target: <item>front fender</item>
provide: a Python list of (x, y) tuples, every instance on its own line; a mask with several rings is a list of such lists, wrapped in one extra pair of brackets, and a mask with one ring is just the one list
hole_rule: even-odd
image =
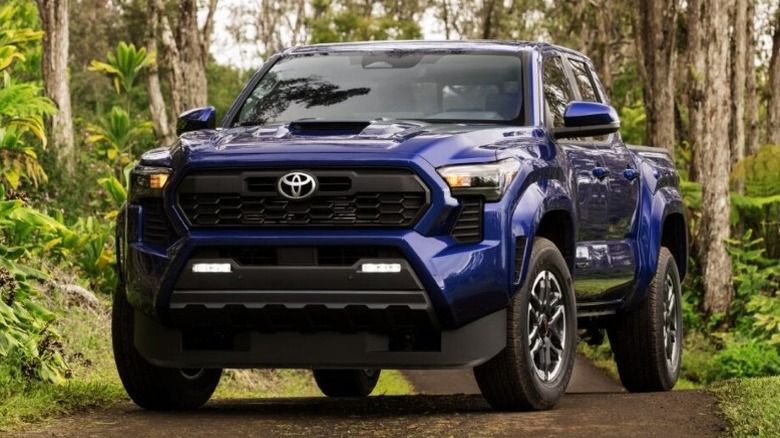
[[(513, 241), (510, 247), (510, 259), (514, 260), (516, 269), (514, 281), (515, 287), (513, 293), (517, 291), (526, 277), (532, 250), (532, 243), (541, 222), (547, 213), (556, 212), (563, 212), (571, 218), (575, 217), (573, 204), (567, 189), (559, 179), (545, 179), (533, 183), (528, 186), (521, 196), (512, 215), (511, 222), (511, 230)], [(571, 240), (570, 247), (574, 248), (574, 229), (567, 232), (560, 230)], [(570, 270), (573, 274), (573, 258), (564, 255)], [(518, 244), (524, 244), (525, 248), (521, 248), (522, 260), (517, 261)]]

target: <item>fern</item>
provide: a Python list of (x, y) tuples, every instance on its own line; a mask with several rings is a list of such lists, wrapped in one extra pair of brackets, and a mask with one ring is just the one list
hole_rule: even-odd
[(745, 192), (746, 196), (757, 198), (768, 198), (780, 196), (780, 145), (766, 145), (753, 155), (747, 157), (743, 160), (735, 165), (732, 175), (732, 179), (740, 178), (744, 182)]

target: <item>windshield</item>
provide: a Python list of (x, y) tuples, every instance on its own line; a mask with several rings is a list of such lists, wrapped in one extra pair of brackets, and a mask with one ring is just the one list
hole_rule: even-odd
[(290, 57), (279, 60), (261, 79), (241, 108), (234, 124), (241, 125), (256, 125), (310, 119), (342, 121), (367, 121), (381, 119), (401, 119), (431, 121), (480, 121), (509, 122), (521, 116), (521, 59), (514, 55), (482, 54), (452, 54), (409, 52), (372, 52), (367, 53), (332, 53)]

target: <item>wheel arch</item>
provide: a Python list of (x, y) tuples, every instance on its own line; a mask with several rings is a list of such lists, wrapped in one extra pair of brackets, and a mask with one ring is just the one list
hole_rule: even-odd
[(573, 274), (576, 249), (576, 233), (574, 213), (572, 202), (565, 187), (557, 180), (546, 180), (543, 185), (537, 182), (528, 187), (519, 200), (513, 214), (512, 221), (513, 252), (511, 256), (514, 261), (514, 279), (515, 291), (526, 278), (534, 237), (543, 237), (551, 241), (556, 246), (563, 256), (570, 273)]
[(543, 237), (553, 242), (563, 256), (571, 274), (573, 272), (576, 246), (575, 242), (573, 221), (570, 212), (562, 209), (555, 209), (557, 210), (546, 211), (537, 226), (534, 237)]
[(666, 247), (674, 257), (681, 279), (685, 277), (687, 271), (688, 259), (688, 234), (686, 222), (684, 214), (680, 212), (672, 212), (665, 216), (661, 233), (661, 247)]

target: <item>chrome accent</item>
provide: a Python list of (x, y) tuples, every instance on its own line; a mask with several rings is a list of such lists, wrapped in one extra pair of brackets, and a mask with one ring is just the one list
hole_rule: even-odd
[(294, 171), (286, 174), (279, 178), (277, 185), (278, 193), (285, 198), (293, 200), (302, 200), (311, 197), (316, 192), (317, 186), (317, 181), (313, 175), (304, 172)]

